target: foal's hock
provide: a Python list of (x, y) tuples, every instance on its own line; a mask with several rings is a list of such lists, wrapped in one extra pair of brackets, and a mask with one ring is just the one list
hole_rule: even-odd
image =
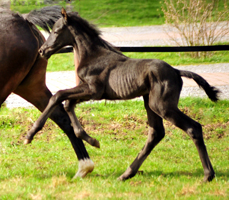
[(48, 105), (27, 136), (31, 141), (37, 131), (41, 129), (52, 112), (54, 108), (62, 102), (67, 100), (65, 108), (71, 120), (76, 135), (92, 145), (99, 147), (98, 141), (92, 138), (83, 130), (78, 128), (78, 120), (74, 112), (74, 105), (78, 103), (90, 100), (99, 100), (103, 99), (114, 100), (122, 100), (131, 99), (136, 97), (143, 96), (145, 108), (148, 116), (149, 127), (148, 138), (145, 145), (134, 161), (126, 171), (118, 179), (125, 180), (134, 176), (143, 162), (157, 144), (161, 141), (165, 134), (163, 123), (162, 119), (168, 120), (176, 126), (185, 131), (192, 139), (197, 148), (204, 171), (204, 181), (210, 181), (214, 178), (215, 174), (206, 149), (203, 138), (201, 125), (181, 112), (177, 107), (182, 87), (182, 76), (193, 79), (206, 93), (212, 101), (217, 101), (219, 90), (211, 86), (200, 76), (192, 72), (179, 70), (175, 69), (165, 62), (157, 59), (132, 59), (125, 56), (114, 47), (100, 37), (100, 32), (92, 25), (82, 18), (76, 13), (72, 12), (67, 14), (62, 8), (62, 18), (57, 21), (48, 39), (40, 49), (41, 56), (48, 58), (63, 47), (67, 45), (72, 45), (77, 53), (79, 61), (78, 73), (81, 83), (79, 86), (69, 89), (58, 91), (50, 100)]

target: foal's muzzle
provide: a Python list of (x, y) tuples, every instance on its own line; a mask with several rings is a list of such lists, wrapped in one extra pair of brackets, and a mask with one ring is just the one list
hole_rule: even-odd
[(41, 47), (38, 51), (41, 56), (42, 57), (46, 59), (49, 59), (50, 58), (50, 54), (49, 56), (45, 51), (44, 48)]

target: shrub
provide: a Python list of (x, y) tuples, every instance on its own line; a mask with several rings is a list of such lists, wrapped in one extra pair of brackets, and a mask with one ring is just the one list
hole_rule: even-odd
[[(164, 14), (165, 22), (168, 26), (166, 32), (171, 39), (179, 46), (201, 46), (212, 45), (216, 43), (221, 41), (222, 37), (223, 37), (229, 33), (229, 22), (225, 20), (229, 13), (228, 4), (227, 0), (208, 0), (210, 1), (202, 0), (164, 0), (161, 2), (162, 6), (162, 10)], [(200, 52), (196, 52), (195, 54), (191, 54), (195, 57), (199, 57), (201, 56)], [(174, 33), (174, 31), (180, 36), (179, 40)], [(206, 56), (206, 52), (203, 52), (202, 55)]]

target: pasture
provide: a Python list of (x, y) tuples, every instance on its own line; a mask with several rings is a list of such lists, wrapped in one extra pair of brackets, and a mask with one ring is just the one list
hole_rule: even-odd
[(86, 144), (86, 148), (95, 164), (95, 170), (83, 179), (71, 179), (77, 170), (78, 163), (68, 139), (58, 127), (49, 119), (43, 130), (38, 133), (31, 145), (23, 145), (23, 137), (41, 113), (35, 109), (18, 108), (10, 110), (4, 107), (1, 108), (0, 123), (0, 199), (120, 199), (227, 199), (229, 195), (229, 156), (228, 152), (229, 134), (229, 100), (224, 100), (214, 103), (207, 99), (193, 98), (185, 98), (180, 100), (179, 107), (188, 115), (203, 124), (203, 131), (210, 158), (216, 173), (216, 177), (211, 183), (202, 183), (203, 171), (195, 146), (189, 137), (183, 132), (168, 123), (165, 124), (166, 136), (162, 141), (152, 152), (146, 160), (135, 177), (124, 182), (120, 182), (116, 179), (123, 173), (143, 146), (147, 138), (147, 122), (145, 110), (142, 101), (84, 103), (77, 106), (75, 110), (85, 130), (100, 141), (101, 149), (97, 149)]
[[(31, 145), (23, 145), (23, 138), (40, 114), (36, 109), (17, 108), (12, 110), (2, 107), (0, 113), (0, 199), (92, 199), (225, 199), (229, 198), (229, 150), (228, 146), (229, 140), (229, 101), (225, 100), (213, 103), (206, 99), (192, 98), (180, 99), (179, 107), (188, 115), (202, 124), (205, 140), (212, 163), (216, 173), (216, 177), (211, 183), (202, 183), (203, 171), (195, 146), (189, 137), (185, 133), (166, 122), (166, 136), (162, 141), (152, 152), (146, 160), (135, 177), (124, 182), (120, 182), (116, 179), (123, 173), (143, 146), (147, 138), (147, 122), (145, 110), (142, 101), (132, 101), (112, 103), (108, 102), (83, 104), (78, 105), (75, 110), (85, 130), (100, 141), (101, 149), (97, 149), (85, 144), (91, 158), (95, 163), (95, 168), (93, 172), (83, 179), (71, 180), (78, 168), (78, 162), (68, 139), (60, 129), (49, 119), (43, 130), (38, 133)], [(139, 17), (142, 17), (141, 25), (160, 24), (164, 22), (158, 19), (158, 13), (154, 21), (144, 20), (143, 14), (147, 13), (147, 6), (143, 9), (138, 5), (144, 12), (136, 15), (123, 9), (118, 12), (117, 9), (112, 11), (114, 19), (108, 22), (105, 16), (96, 15), (96, 10), (106, 15), (110, 10), (99, 10), (100, 6), (95, 6), (97, 1), (91, 1), (90, 7), (83, 6), (85, 1), (81, 1), (79, 7), (82, 16), (102, 26), (132, 26), (139, 22)], [(138, 58), (158, 58), (164, 60), (172, 65), (201, 63), (228, 62), (228, 52), (217, 52), (216, 56), (207, 60), (193, 59), (177, 53), (128, 54), (128, 56)], [(72, 54), (63, 54), (55, 55), (49, 60), (48, 71), (74, 70)], [(137, 19), (134, 21), (120, 19), (121, 13), (129, 14)], [(115, 9), (114, 6), (102, 3), (110, 8)], [(57, 68), (57, 64), (62, 68)]]
[[(133, 1), (129, 0), (119, 1), (121, 0), (103, 0), (99, 1), (93, 0), (82, 1), (76, 0), (71, 2), (73, 10), (79, 12), (82, 17), (95, 23), (105, 27), (110, 26), (135, 26), (136, 24), (141, 25), (146, 25), (163, 24), (164, 22), (163, 13), (160, 8), (161, 7), (160, 0), (149, 1), (145, 1), (137, 0)], [(36, 0), (30, 1), (32, 0), (24, 0), (25, 4), (23, 6), (20, 0), (11, 5), (11, 9), (18, 11), (22, 13), (26, 13), (31, 10), (46, 6), (44, 3), (40, 3), (41, 1)], [(65, 1), (59, 1), (58, 5), (66, 7)]]
[[(99, 0), (101, 1), (93, 0), (89, 0), (85, 1), (79, 0), (72, 0), (71, 3), (73, 10), (78, 12), (84, 18), (100, 26), (106, 27), (110, 27), (115, 26), (115, 27), (122, 26), (134, 26), (157, 25), (164, 24), (164, 15), (161, 8), (162, 0), (148, 0), (144, 1), (140, 0), (121, 0)], [(40, 8), (45, 6), (48, 4), (40, 3), (45, 1), (37, 0), (18, 0), (11, 4), (11, 9), (23, 13), (27, 13), (32, 10)], [(220, 11), (224, 9), (224, 3), (229, 3), (224, 0), (219, 0), (219, 9)], [(65, 1), (59, 1), (58, 5), (66, 7)], [(212, 0), (205, 0), (208, 2), (212, 2)]]

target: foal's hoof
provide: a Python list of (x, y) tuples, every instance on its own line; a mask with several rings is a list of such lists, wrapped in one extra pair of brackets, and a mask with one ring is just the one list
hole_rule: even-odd
[(205, 175), (204, 180), (202, 181), (206, 182), (209, 182), (213, 180), (215, 176), (215, 173), (209, 175)]
[(135, 175), (133, 174), (131, 168), (130, 167), (117, 179), (120, 181), (124, 181), (128, 179), (129, 179)]
[(100, 144), (98, 140), (94, 139), (93, 146), (97, 148), (100, 148)]
[(119, 181), (125, 181), (127, 179), (122, 176), (121, 176), (116, 179)]
[(116, 179), (119, 181), (125, 181), (131, 178), (132, 177), (134, 176), (129, 176), (125, 175), (125, 173)]
[(24, 141), (24, 145), (28, 144), (32, 142), (33, 141), (29, 139), (25, 139)]
[(90, 138), (88, 141), (88, 143), (92, 146), (97, 147), (95, 148), (100, 148), (100, 144), (99, 141), (94, 138)]

